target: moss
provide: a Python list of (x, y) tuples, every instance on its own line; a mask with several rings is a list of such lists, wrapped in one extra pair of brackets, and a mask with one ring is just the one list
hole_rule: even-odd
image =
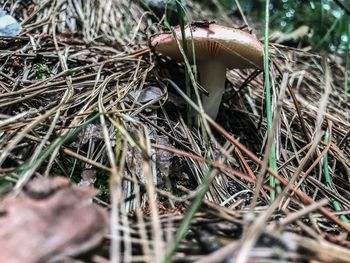
[(35, 70), (36, 72), (35, 79), (40, 80), (44, 80), (50, 77), (51, 72), (47, 64), (41, 63), (36, 65), (35, 66)]
[[(110, 198), (109, 181), (110, 175), (108, 172), (98, 169), (93, 169), (96, 173), (96, 179), (94, 185), (94, 187), (98, 189), (100, 193), (96, 196), (105, 202), (109, 202)], [(84, 164), (82, 161), (75, 159), (72, 157), (67, 157), (62, 161), (64, 167), (69, 167), (69, 168), (66, 172), (67, 172), (72, 175), (70, 179), (74, 182), (78, 184), (82, 179), (81, 175), (82, 175), (84, 168)], [(64, 173), (59, 165), (55, 163), (52, 168), (51, 170), (51, 174), (58, 175)], [(74, 169), (73, 173), (72, 169)]]

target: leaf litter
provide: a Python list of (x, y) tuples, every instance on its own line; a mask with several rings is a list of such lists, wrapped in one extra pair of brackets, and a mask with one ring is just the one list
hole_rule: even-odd
[[(136, 1), (83, 1), (32, 1), (2, 2), (3, 8), (21, 22), (22, 32), (18, 37), (1, 37), (0, 42), (0, 159), (1, 191), (10, 193), (2, 200), (2, 217), (15, 241), (11, 251), (20, 255), (20, 249), (31, 249), (32, 262), (56, 260), (58, 256), (76, 257), (87, 252), (91, 261), (160, 262), (179, 231), (188, 231), (176, 248), (172, 262), (205, 262), (222, 261), (233, 256), (247, 262), (349, 262), (348, 220), (350, 155), (349, 133), (349, 102), (343, 92), (345, 61), (332, 55), (310, 53), (308, 47), (298, 49), (271, 43), (271, 78), (275, 111), (274, 121), (278, 171), (273, 173), (288, 189), (274, 202), (270, 201), (265, 161), (269, 141), (265, 116), (263, 75), (247, 71), (228, 71), (226, 90), (218, 123), (209, 122), (211, 129), (207, 131), (207, 142), (200, 130), (186, 125), (184, 99), (165, 79), (169, 78), (179, 87), (184, 87), (183, 66), (163, 59), (148, 48), (148, 37), (165, 29), (151, 20), (145, 7)], [(15, 225), (13, 230), (9, 227), (16, 221), (5, 212), (12, 208), (20, 215), (31, 210), (40, 205), (38, 199), (28, 196), (29, 186), (42, 176), (54, 178), (58, 175), (65, 175), (75, 182), (90, 186), (102, 180), (109, 189), (109, 198), (102, 200), (99, 196), (92, 198), (100, 207), (87, 205), (87, 200), (93, 197), (88, 190), (72, 185), (56, 189), (49, 183), (40, 183), (44, 196), (42, 201), (47, 207), (62, 205), (89, 207), (95, 212), (79, 213), (73, 209), (56, 211), (48, 222), (66, 225), (74, 215), (76, 223), (87, 219), (97, 231), (77, 247), (65, 240), (61, 252), (51, 252), (61, 246), (56, 240), (50, 249), (39, 243), (35, 246), (25, 245), (24, 239), (39, 240), (45, 231), (33, 227), (38, 223), (26, 221), (26, 228), (32, 228), (32, 235)], [(239, 26), (242, 22), (218, 11), (208, 10), (193, 1), (187, 1), (189, 18), (194, 20), (215, 19), (227, 24), (233, 21)], [(212, 170), (211, 179), (199, 210), (195, 212), (188, 230), (184, 229), (182, 223), (203, 186), (203, 177)], [(53, 237), (86, 233), (75, 224), (73, 229), (57, 229), (48, 224)], [(97, 211), (110, 214), (110, 222), (93, 219)], [(46, 204), (52, 190), (57, 199), (56, 204)], [(331, 185), (326, 183), (325, 170), (332, 176)], [(69, 202), (69, 195), (82, 197)], [(104, 235), (103, 228), (108, 227), (111, 232)], [(324, 140), (327, 132), (330, 141)]]

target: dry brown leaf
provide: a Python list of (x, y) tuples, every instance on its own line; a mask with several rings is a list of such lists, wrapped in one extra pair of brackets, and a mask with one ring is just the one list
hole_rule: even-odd
[(28, 262), (26, 263), (43, 262), (48, 262), (70, 256), (76, 256), (85, 253), (98, 246), (104, 238), (108, 219), (106, 211), (91, 202), (91, 198), (96, 194), (96, 191), (90, 188), (82, 188), (70, 183), (67, 178), (59, 177), (53, 178), (38, 178), (29, 183), (24, 191), (18, 195), (10, 194), (3, 199), (0, 205), (0, 246), (2, 251), (0, 254), (0, 262), (17, 263)]

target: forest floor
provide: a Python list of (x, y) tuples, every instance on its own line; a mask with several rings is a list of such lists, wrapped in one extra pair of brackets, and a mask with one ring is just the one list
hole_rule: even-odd
[[(148, 46), (151, 36), (165, 30), (163, 24), (152, 21), (144, 7), (133, 2), (108, 0), (102, 5), (95, 1), (20, 1), (7, 5), (3, 7), (21, 22), (23, 29), (18, 37), (0, 37), (0, 187), (2, 198), (0, 212), (0, 262), (195, 262), (228, 262), (232, 256), (235, 262), (350, 262), (349, 220), (347, 216), (350, 206), (350, 142), (349, 99), (344, 96), (344, 81), (345, 63), (343, 58), (326, 53), (319, 54), (311, 51), (305, 40), (295, 40), (293, 48), (270, 42), (270, 73), (273, 114), (273, 133), (268, 132), (263, 72), (250, 70), (231, 70), (227, 72), (226, 90), (217, 121), (206, 118), (206, 128), (187, 125), (186, 100), (177, 87), (184, 88), (184, 66), (159, 56)], [(193, 20), (213, 19), (220, 23), (232, 25), (232, 18), (218, 10), (214, 12), (188, 0), (188, 17)], [(270, 152), (276, 147), (277, 170), (268, 169)], [(279, 179), (281, 191), (271, 198), (271, 178)], [(236, 27), (244, 25), (243, 21), (233, 19)], [(262, 41), (261, 28), (253, 31)]]

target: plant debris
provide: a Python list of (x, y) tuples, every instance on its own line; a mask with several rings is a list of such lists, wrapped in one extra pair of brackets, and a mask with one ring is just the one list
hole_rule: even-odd
[(75, 257), (87, 253), (101, 244), (106, 234), (108, 218), (107, 213), (104, 209), (90, 202), (97, 191), (90, 188), (83, 188), (70, 183), (69, 179), (62, 177), (47, 178), (42, 177), (35, 179), (27, 184), (24, 190), (17, 195), (14, 193), (7, 195), (0, 203), (1, 210), (0, 221), (0, 247), (3, 249), (0, 258), (0, 262), (26, 262), (30, 263), (35, 262), (49, 262), (70, 257)]
[[(227, 72), (226, 88), (217, 122), (207, 119), (208, 127), (192, 127), (186, 123), (186, 98), (182, 92), (185, 86), (184, 67), (153, 52), (147, 45), (151, 36), (164, 30), (162, 23), (153, 17), (145, 6), (133, 1), (43, 1), (0, 1), (20, 23), (23, 29), (19, 37), (0, 37), (0, 190), (10, 192), (2, 202), (0, 221), (0, 263), (12, 258), (17, 262), (43, 262), (68, 256), (74, 257), (90, 251), (100, 244), (105, 235), (107, 219), (105, 209), (109, 209), (109, 232), (104, 249), (91, 251), (95, 259), (116, 262), (160, 262), (166, 256), (175, 262), (212, 262), (213, 258), (224, 261), (233, 256), (237, 262), (350, 262), (348, 236), (350, 228), (347, 212), (350, 207), (350, 142), (349, 99), (344, 94), (345, 61), (335, 55), (310, 53), (310, 47), (291, 48), (275, 43), (270, 44), (270, 73), (274, 119), (274, 135), (267, 131), (263, 73), (249, 70), (231, 70)], [(222, 23), (233, 24), (229, 15), (204, 8), (195, 1), (186, 1), (189, 20), (218, 20)], [(282, 191), (273, 202), (270, 197), (269, 174), (279, 179)], [(277, 171), (268, 169), (268, 158), (272, 138), (276, 145)], [(99, 186), (107, 195), (95, 197), (91, 186)], [(56, 175), (62, 175), (88, 187), (81, 188)], [(235, 20), (239, 28), (243, 22)]]

